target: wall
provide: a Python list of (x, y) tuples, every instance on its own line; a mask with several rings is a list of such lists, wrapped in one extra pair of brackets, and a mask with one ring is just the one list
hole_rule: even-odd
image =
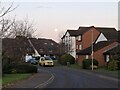
[(98, 60), (100, 66), (102, 66), (106, 65), (105, 59), (103, 54), (105, 50), (106, 50), (116, 45), (118, 43), (116, 42), (113, 43), (95, 52), (94, 53), (94, 59)]
[(92, 36), (91, 38), (92, 32), (91, 30), (93, 30), (93, 41), (95, 42), (98, 37), (100, 33), (101, 32), (98, 32), (95, 28), (91, 28), (91, 29), (82, 35), (82, 41), (80, 41), (76, 40), (76, 45), (80, 45), (81, 44), (82, 45), (82, 49), (84, 49), (91, 46), (92, 42)]
[(71, 37), (71, 49), (70, 47), (71, 51), (70, 53), (75, 59), (76, 57), (76, 41), (75, 37)]

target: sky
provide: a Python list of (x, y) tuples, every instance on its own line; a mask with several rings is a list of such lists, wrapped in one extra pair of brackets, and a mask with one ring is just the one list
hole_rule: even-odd
[[(52, 39), (56, 41), (57, 42), (59, 42), (61, 34), (62, 35), (68, 29), (76, 30), (80, 27), (78, 26), (87, 26), (106, 27), (113, 27), (117, 29), (118, 29), (118, 0), (104, 0), (104, 2), (101, 0), (96, 1), (92, 0), (88, 2), (88, 0), (84, 0), (84, 3), (83, 0), (55, 0), (57, 1), (49, 0), (39, 0), (41, 1), (35, 0), (11, 0), (14, 1), (14, 6), (18, 6), (13, 12), (9, 13), (8, 17), (12, 18), (12, 17), (16, 16), (16, 18), (21, 20), (22, 19), (28, 18), (30, 22), (33, 22), (34, 27), (37, 29), (35, 33), (37, 38), (43, 38)], [(10, 4), (10, 0), (5, 0), (3, 3), (4, 6), (8, 7)]]

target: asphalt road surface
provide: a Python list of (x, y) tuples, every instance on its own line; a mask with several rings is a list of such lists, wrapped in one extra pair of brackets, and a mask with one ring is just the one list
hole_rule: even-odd
[[(38, 66), (38, 73), (33, 76), (27, 80), (25, 80), (10, 87), (2, 89), (3, 90), (41, 90), (48, 89), (53, 88), (51, 89), (57, 90), (59, 88), (67, 88), (72, 89), (72, 88), (76, 90), (77, 89), (79, 90), (80, 88), (84, 89), (82, 88), (89, 88), (87, 89), (92, 88), (116, 88), (117, 90), (118, 86), (118, 80), (116, 78), (108, 77), (92, 72), (84, 70), (78, 70), (66, 67), (67, 66), (60, 66), (48, 67), (44, 67)], [(111, 89), (114, 90), (116, 89)]]
[(39, 67), (39, 72), (44, 71), (51, 73), (54, 75), (54, 80), (45, 87), (46, 88), (118, 88), (118, 80), (113, 78), (111, 78), (97, 74), (96, 73), (88, 72), (84, 70), (78, 70), (62, 66), (58, 66), (60, 67)]

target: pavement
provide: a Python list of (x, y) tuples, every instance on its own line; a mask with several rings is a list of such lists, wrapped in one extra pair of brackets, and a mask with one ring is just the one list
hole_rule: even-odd
[(26, 89), (25, 90), (27, 89), (30, 90), (28, 89), (32, 90), (36, 90), (37, 88), (41, 88), (45, 87), (45, 86), (53, 81), (54, 77), (52, 74), (45, 71), (44, 70), (40, 71), (38, 69), (38, 73), (36, 74), (35, 74), (29, 78), (18, 82), (14, 84), (3, 88), (2, 90), (18, 90), (18, 89), (22, 90)]

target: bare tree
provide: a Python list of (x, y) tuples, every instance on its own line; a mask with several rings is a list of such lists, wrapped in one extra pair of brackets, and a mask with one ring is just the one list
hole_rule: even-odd
[(2, 3), (0, 1), (0, 38), (7, 37), (11, 35), (11, 30), (12, 32), (11, 27), (12, 27), (15, 20), (16, 19), (10, 20), (11, 19), (6, 19), (4, 16), (9, 13), (16, 9), (18, 7), (14, 7), (13, 9), (13, 3), (11, 3), (11, 5), (7, 8), (6, 9), (3, 5), (2, 7)]
[(33, 27), (33, 23), (28, 23), (30, 22), (26, 19), (22, 21), (15, 21), (13, 24), (12, 30), (13, 30), (11, 37), (12, 36), (13, 37), (20, 36), (31, 37), (29, 38), (34, 37), (34, 32), (37, 30)]
[(6, 8), (3, 6), (2, 5), (0, 1), (0, 18), (4, 16), (10, 12), (11, 12), (17, 8), (19, 6), (17, 6), (13, 8), (13, 3), (11, 3), (11, 5), (7, 8)]
[(12, 28), (14, 23), (15, 23), (15, 18), (12, 20), (7, 19), (3, 18), (2, 19), (0, 25), (1, 29), (0, 30), (0, 38), (5, 38), (10, 37), (13, 32)]

